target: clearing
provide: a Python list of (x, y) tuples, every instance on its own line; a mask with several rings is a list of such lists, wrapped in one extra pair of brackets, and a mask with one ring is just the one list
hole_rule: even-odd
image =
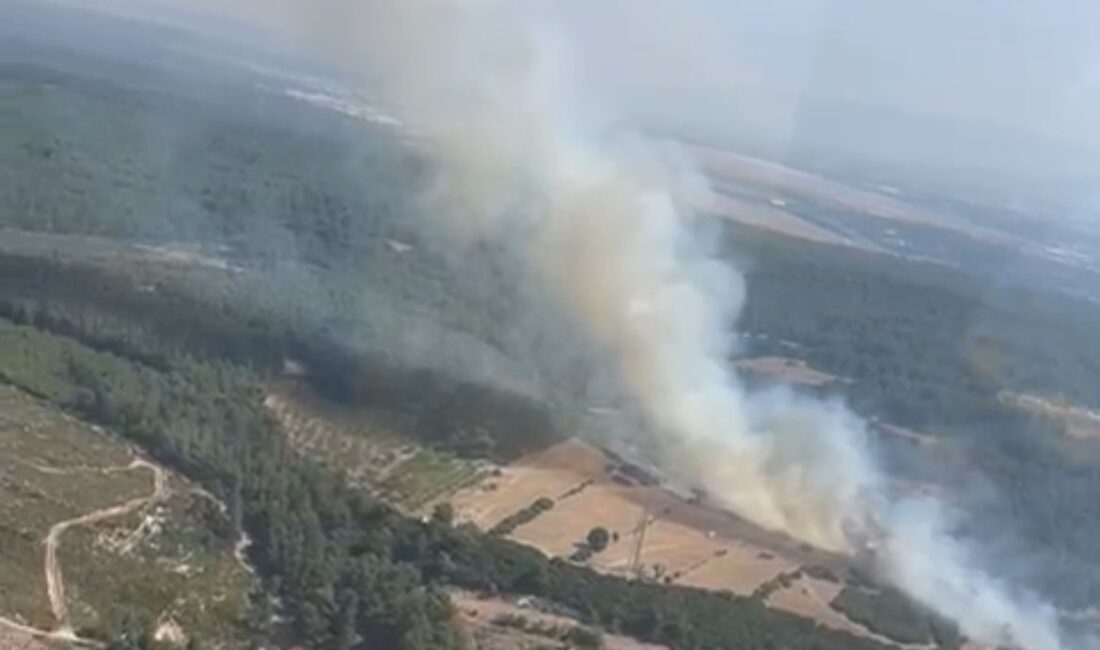
[[(907, 202), (895, 194), (856, 187), (813, 173), (803, 171), (781, 164), (706, 146), (680, 144), (717, 188), (736, 188), (739, 194), (750, 196), (765, 204), (767, 208), (752, 202), (734, 200), (730, 209), (719, 202), (714, 211), (733, 220), (793, 236), (832, 243), (837, 239), (846, 245), (869, 247), (846, 239), (836, 233), (821, 228), (787, 211), (785, 202), (792, 197), (840, 211), (886, 220), (932, 227), (980, 241), (1013, 246), (1021, 243), (1019, 239), (1003, 231), (970, 223), (947, 214)], [(755, 206), (756, 212), (744, 210)], [(785, 215), (780, 220), (775, 213)]]
[(365, 490), (406, 511), (416, 511), (429, 503), (479, 481), (488, 474), (489, 463), (460, 458), (448, 452), (423, 446), (405, 433), (412, 426), (402, 414), (378, 409), (346, 407), (320, 398), (302, 382), (286, 381), (272, 388), (264, 403), (277, 420), (294, 449), (341, 473), (351, 485)]
[(1036, 414), (1054, 418), (1063, 424), (1066, 436), (1077, 439), (1100, 439), (1100, 412), (1073, 404), (1061, 398), (1050, 398), (1033, 395), (1003, 391), (997, 396), (1001, 402)]
[(838, 383), (846, 383), (850, 380), (816, 369), (800, 359), (789, 357), (769, 356), (741, 359), (735, 362), (736, 368), (754, 378), (776, 383), (813, 388), (824, 388), (832, 386)]
[(180, 629), (176, 641), (185, 642), (189, 633), (233, 647), (242, 646), (245, 632), (240, 626), (252, 577), (233, 555), (233, 541), (221, 506), (182, 478), (134, 454), (132, 449), (106, 432), (76, 420), (14, 388), (0, 385), (0, 626), (6, 635), (62, 641), (75, 645), (97, 646), (130, 615), (159, 629)]

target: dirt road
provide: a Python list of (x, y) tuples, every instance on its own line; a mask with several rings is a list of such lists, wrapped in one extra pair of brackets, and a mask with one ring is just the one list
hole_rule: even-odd
[(164, 499), (168, 490), (167, 474), (159, 467), (140, 459), (136, 459), (123, 469), (130, 471), (142, 468), (147, 469), (153, 473), (153, 490), (150, 495), (132, 500), (112, 507), (102, 509), (68, 520), (60, 522), (51, 527), (45, 541), (45, 573), (48, 596), (52, 612), (57, 623), (57, 632), (72, 634), (68, 618), (64, 582), (60, 564), (58, 560), (58, 548), (62, 536), (69, 528), (86, 525), (113, 518), (127, 515)]
[(64, 469), (41, 466), (35, 466), (40, 471), (51, 474), (67, 474), (87, 472), (112, 473), (142, 469), (150, 470), (153, 476), (153, 489), (149, 495), (53, 524), (44, 540), (45, 552), (44, 568), (49, 602), (57, 626), (52, 630), (43, 630), (28, 626), (0, 615), (0, 626), (36, 639), (63, 642), (82, 647), (101, 648), (105, 645), (95, 640), (81, 638), (75, 634), (68, 620), (64, 581), (58, 555), (58, 551), (63, 534), (71, 528), (127, 515), (164, 500), (169, 494), (168, 474), (161, 468), (142, 459), (134, 459), (128, 466), (101, 468), (74, 468)]
[[(105, 647), (104, 643), (78, 637), (70, 631), (55, 630), (51, 631), (42, 630), (24, 625), (0, 615), (0, 626), (5, 627), (12, 631), (30, 639), (62, 642), (77, 646), (92, 648), (101, 648)], [(7, 641), (7, 637), (0, 635), (0, 641)], [(35, 647), (27, 645), (27, 649)]]

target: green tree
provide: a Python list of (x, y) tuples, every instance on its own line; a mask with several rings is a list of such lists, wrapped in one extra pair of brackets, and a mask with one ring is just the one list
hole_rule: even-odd
[(449, 502), (444, 502), (436, 505), (433, 510), (432, 519), (436, 522), (448, 526), (453, 524), (455, 514), (453, 505)]
[(597, 553), (603, 551), (608, 545), (610, 541), (610, 533), (603, 527), (595, 527), (589, 531), (586, 538), (587, 544), (592, 551)]

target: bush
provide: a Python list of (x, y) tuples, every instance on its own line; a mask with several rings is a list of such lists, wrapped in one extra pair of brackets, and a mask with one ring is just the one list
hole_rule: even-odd
[(554, 504), (553, 500), (546, 497), (541, 497), (529, 506), (507, 517), (496, 524), (488, 533), (498, 536), (505, 536), (511, 533), (520, 526), (532, 521), (544, 512), (553, 508)]
[(608, 546), (610, 539), (610, 534), (604, 527), (596, 527), (590, 530), (586, 538), (587, 545), (592, 551), (597, 553), (603, 551)]
[(450, 502), (444, 502), (436, 505), (433, 510), (432, 519), (438, 523), (449, 526), (453, 524), (455, 512), (453, 506)]

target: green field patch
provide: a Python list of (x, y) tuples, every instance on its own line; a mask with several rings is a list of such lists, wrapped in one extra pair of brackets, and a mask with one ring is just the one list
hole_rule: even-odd
[(428, 448), (419, 450), (412, 456), (395, 467), (381, 486), (381, 495), (411, 510), (418, 509), (438, 497), (448, 494), (479, 480), (479, 469), (476, 463), (458, 458), (449, 453)]

